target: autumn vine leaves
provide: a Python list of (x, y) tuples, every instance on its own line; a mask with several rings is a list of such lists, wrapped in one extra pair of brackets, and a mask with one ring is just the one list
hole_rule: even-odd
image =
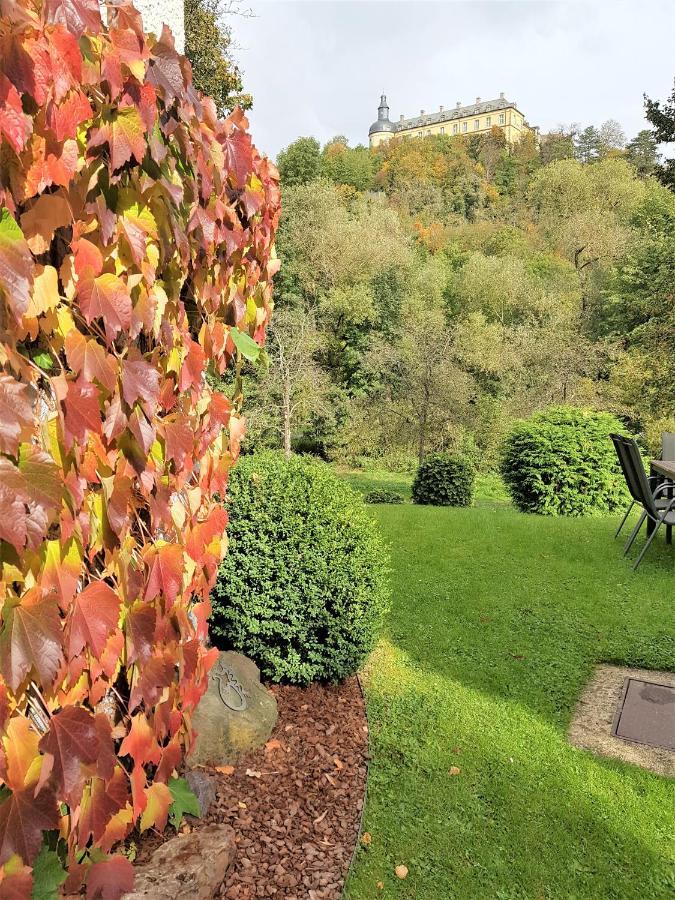
[(69, 869), (69, 890), (86, 881), (89, 896), (113, 896), (129, 883), (128, 861), (109, 852), (133, 828), (165, 827), (171, 799), (168, 783), (191, 740), (190, 716), (204, 690), (212, 653), (206, 648), (208, 597), (224, 548), (225, 513), (213, 498), (224, 489), (243, 429), (237, 400), (210, 391), (204, 376), (208, 365), (221, 374), (246, 343), (262, 342), (269, 317), (279, 196), (276, 171), (253, 147), (241, 112), (219, 122), (212, 101), (199, 97), (191, 85), (189, 64), (176, 53), (168, 30), (158, 39), (144, 35), (139, 15), (129, 4), (116, 6), (108, 27), (102, 24), (97, 0), (0, 0), (0, 545), (2, 622), (0, 628), (0, 891), (26, 896), (48, 853)]

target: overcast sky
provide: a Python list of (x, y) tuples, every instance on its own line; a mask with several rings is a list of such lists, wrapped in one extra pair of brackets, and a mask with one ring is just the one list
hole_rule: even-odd
[(368, 127), (376, 119), (380, 93), (386, 91), (392, 120), (445, 106), (495, 98), (502, 91), (521, 108), (527, 119), (547, 131), (561, 123), (600, 124), (610, 117), (620, 121), (629, 139), (644, 127), (642, 93), (663, 100), (670, 92), (675, 74), (675, 0), (472, 0), (439, 2), (372, 0), (247, 0), (255, 17), (232, 19), (246, 89), (255, 95), (250, 119), (255, 143), (272, 156), (300, 135), (312, 135), (324, 142), (337, 134), (345, 134), (352, 144), (367, 143)]

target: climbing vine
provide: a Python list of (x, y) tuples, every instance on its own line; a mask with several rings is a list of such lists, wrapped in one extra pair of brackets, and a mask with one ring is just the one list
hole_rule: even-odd
[(86, 882), (88, 896), (117, 897), (132, 884), (131, 863), (111, 850), (135, 828), (165, 827), (171, 799), (168, 784), (191, 741), (191, 714), (203, 693), (214, 652), (207, 647), (208, 595), (225, 548), (226, 514), (213, 496), (223, 493), (244, 426), (237, 390), (231, 399), (208, 388), (206, 368), (220, 374), (263, 342), (270, 313), (279, 194), (276, 170), (253, 146), (241, 111), (219, 121), (213, 102), (194, 91), (189, 63), (177, 53), (167, 28), (158, 39), (144, 34), (139, 13), (127, 2), (110, 7), (109, 25), (102, 24), (98, 0), (0, 0), (0, 779), (0, 894), (30, 897), (34, 871), (66, 867), (71, 892)]

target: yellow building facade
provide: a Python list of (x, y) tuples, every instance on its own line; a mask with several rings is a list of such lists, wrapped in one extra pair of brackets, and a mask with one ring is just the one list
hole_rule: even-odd
[(503, 130), (507, 143), (516, 144), (527, 131), (538, 131), (526, 122), (524, 115), (518, 108), (515, 102), (507, 100), (502, 92), (496, 100), (483, 101), (478, 96), (473, 104), (463, 105), (458, 101), (454, 108), (445, 109), (442, 105), (437, 112), (429, 113), (422, 109), (419, 116), (408, 118), (401, 115), (398, 122), (390, 122), (386, 96), (382, 94), (377, 119), (369, 128), (369, 144), (372, 149), (394, 138), (419, 138), (433, 135), (464, 136), (487, 133), (496, 126)]

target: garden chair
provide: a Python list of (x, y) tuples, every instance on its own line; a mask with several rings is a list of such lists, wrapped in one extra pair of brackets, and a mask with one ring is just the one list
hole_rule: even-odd
[(619, 532), (632, 508), (636, 504), (642, 507), (642, 513), (628, 540), (624, 550), (624, 556), (628, 553), (643, 523), (647, 519), (653, 523), (654, 527), (633, 566), (633, 570), (637, 569), (662, 524), (669, 526), (675, 525), (675, 499), (658, 497), (663, 491), (672, 490), (674, 486), (672, 482), (665, 482), (653, 489), (650, 478), (646, 474), (638, 445), (634, 440), (620, 435), (611, 435), (628, 488), (632, 498), (632, 502), (623, 519), (617, 533)]
[[(632, 499), (615, 533), (615, 539), (619, 535), (632, 510), (636, 503), (641, 504), (640, 494), (634, 488), (631, 478), (629, 464), (623, 447), (623, 443), (626, 439), (622, 435), (614, 434), (610, 434), (618, 459), (618, 460)], [(648, 479), (652, 496), (657, 484), (657, 476), (650, 476)], [(663, 500), (658, 500), (659, 504), (664, 504)], [(665, 509), (665, 504), (661, 507)]]
[(662, 460), (675, 461), (675, 433), (667, 432), (662, 432), (662, 449), (661, 458)]

